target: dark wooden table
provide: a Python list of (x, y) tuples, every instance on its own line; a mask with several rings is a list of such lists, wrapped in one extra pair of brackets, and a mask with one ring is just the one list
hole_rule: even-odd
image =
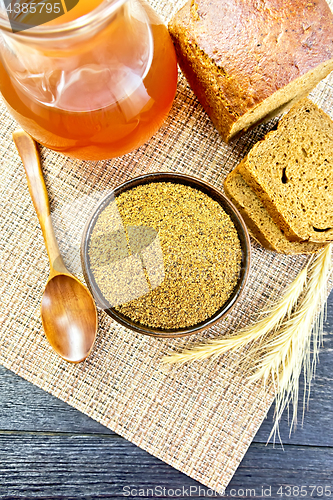
[[(158, 498), (205, 498), (214, 496), (213, 492), (135, 446), (84, 415), (0, 366), (0, 499), (11, 499), (22, 498), (59, 499)], [(226, 491), (227, 498), (267, 497), (276, 499), (301, 498), (333, 498), (333, 389), (332, 385), (333, 341), (333, 293), (328, 302), (328, 316), (325, 326), (325, 342), (320, 357), (316, 379), (313, 384), (309, 406), (304, 423), (289, 437), (288, 418), (285, 414), (281, 426), (281, 433), (284, 444), (284, 450), (278, 445), (265, 445), (272, 425), (273, 407), (254, 440)]]

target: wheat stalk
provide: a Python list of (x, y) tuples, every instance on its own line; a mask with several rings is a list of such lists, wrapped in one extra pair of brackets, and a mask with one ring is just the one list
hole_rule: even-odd
[[(306, 290), (293, 314), (283, 322), (277, 334), (270, 338), (254, 351), (253, 360), (257, 368), (254, 374), (250, 377), (250, 381), (254, 382), (261, 379), (266, 383), (269, 379), (273, 379), (276, 396), (276, 406), (273, 429), (270, 437), (278, 431), (278, 424), (282, 414), (287, 405), (292, 401), (293, 409), (291, 428), (297, 423), (299, 380), (303, 368), (304, 370), (304, 409), (306, 398), (306, 394), (310, 394), (311, 381), (314, 375), (320, 346), (322, 342), (324, 314), (327, 296), (327, 282), (331, 271), (332, 263), (331, 256), (332, 248), (329, 243), (321, 251), (311, 265), (308, 272), (309, 276)], [(313, 351), (311, 357), (311, 345)]]
[(165, 356), (162, 360), (163, 363), (183, 363), (210, 358), (215, 358), (229, 351), (234, 351), (248, 344), (259, 340), (271, 332), (275, 332), (279, 327), (286, 316), (289, 317), (304, 288), (306, 281), (309, 262), (307, 266), (301, 271), (297, 277), (287, 288), (282, 298), (271, 307), (265, 314), (263, 318), (256, 323), (246, 327), (224, 339), (217, 339), (210, 342), (192, 347), (181, 352)]
[[(291, 424), (291, 429), (297, 422), (297, 415), (299, 384), (299, 379), (303, 368), (305, 383), (303, 413), (307, 394), (309, 398), (312, 379), (314, 375), (320, 346), (322, 342), (324, 313), (327, 297), (327, 284), (332, 268), (332, 244), (327, 244), (316, 256), (311, 258), (307, 265), (287, 288), (283, 296), (266, 314), (261, 320), (224, 339), (219, 339), (164, 357), (162, 361), (166, 363), (182, 363), (211, 358), (215, 358), (227, 352), (236, 350), (250, 344), (246, 357), (239, 362), (239, 369), (251, 367), (252, 374), (249, 378), (249, 382), (255, 382), (262, 379), (266, 383), (272, 380), (275, 393), (276, 405), (273, 428), (269, 439), (278, 432), (278, 427), (281, 416), (287, 405), (292, 401), (293, 407), (293, 414)], [(314, 352), (311, 357), (311, 344)]]

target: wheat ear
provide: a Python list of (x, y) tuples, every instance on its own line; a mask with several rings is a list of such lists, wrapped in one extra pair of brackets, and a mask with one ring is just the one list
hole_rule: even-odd
[(280, 326), (285, 316), (289, 317), (303, 290), (307, 279), (307, 270), (310, 263), (301, 271), (297, 277), (287, 288), (282, 298), (278, 301), (266, 312), (264, 317), (256, 323), (242, 329), (235, 334), (233, 334), (223, 339), (219, 339), (203, 344), (192, 347), (179, 353), (171, 354), (162, 358), (162, 363), (182, 363), (210, 358), (215, 358), (229, 351), (234, 351), (250, 343), (261, 339), (271, 332), (275, 332)]
[[(311, 381), (315, 371), (319, 348), (322, 342), (324, 314), (327, 296), (327, 283), (332, 267), (331, 255), (333, 249), (329, 243), (321, 251), (312, 262), (309, 271), (309, 276), (305, 292), (293, 314), (283, 322), (277, 334), (270, 338), (254, 351), (253, 358), (258, 360), (256, 364), (257, 370), (249, 379), (254, 382), (261, 379), (265, 382), (271, 379), (275, 388), (276, 406), (273, 429), (270, 437), (277, 432), (279, 420), (286, 406), (292, 401), (293, 407), (293, 412), (291, 424), (291, 429), (297, 422), (297, 415), (299, 380), (303, 368), (305, 385), (304, 398), (305, 404), (306, 393), (310, 393)], [(311, 346), (313, 350), (311, 357)]]

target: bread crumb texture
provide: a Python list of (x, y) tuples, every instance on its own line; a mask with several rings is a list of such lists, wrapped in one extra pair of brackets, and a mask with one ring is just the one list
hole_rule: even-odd
[(239, 171), (247, 183), (255, 192), (262, 202), (274, 221), (284, 232), (287, 238), (291, 241), (329, 242), (333, 240), (333, 123), (329, 116), (322, 111), (310, 99), (305, 98), (296, 105), (280, 120), (277, 130), (271, 132), (261, 141), (255, 145), (239, 166)]
[(325, 244), (305, 242), (291, 242), (286, 238), (284, 234), (271, 218), (263, 204), (239, 173), (239, 167), (236, 167), (227, 177), (224, 184), (225, 193), (238, 209), (242, 216), (249, 230), (251, 236), (267, 249), (286, 254), (309, 254), (318, 252)]

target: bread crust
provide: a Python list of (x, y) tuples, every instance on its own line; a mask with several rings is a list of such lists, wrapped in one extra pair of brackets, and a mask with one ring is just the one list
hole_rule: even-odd
[(305, 98), (296, 104), (280, 121), (276, 130), (269, 132), (263, 140), (254, 145), (247, 155), (237, 167), (239, 172), (248, 185), (256, 194), (277, 226), (282, 230), (289, 241), (307, 241), (315, 243), (331, 242), (333, 238), (333, 123), (330, 117), (320, 109), (309, 99)]
[(259, 199), (247, 184), (242, 177), (238, 166), (231, 172), (227, 176), (224, 183), (224, 190), (227, 196), (234, 204), (241, 214), (248, 228), (251, 235), (265, 248), (280, 253), (293, 255), (300, 254), (310, 254), (318, 252), (325, 245), (305, 242), (292, 242), (288, 241), (284, 234), (274, 222)]
[(296, 234), (289, 225), (287, 221), (281, 212), (280, 213), (275, 204), (270, 197), (262, 187), (254, 175), (252, 175), (248, 155), (239, 165), (239, 172), (249, 186), (259, 198), (265, 207), (270, 216), (278, 227), (283, 231), (287, 238), (291, 242), (301, 242), (305, 240)]
[[(210, 0), (190, 0), (176, 15), (169, 25), (169, 30), (175, 46), (180, 66), (196, 95), (226, 142), (232, 137), (234, 124), (243, 116), (251, 111), (276, 92), (314, 69), (325, 61), (332, 61), (322, 78), (333, 68), (333, 15), (325, 0), (230, 0), (226, 1)], [(309, 91), (303, 81), (302, 88), (295, 88), (294, 96), (302, 97)]]

